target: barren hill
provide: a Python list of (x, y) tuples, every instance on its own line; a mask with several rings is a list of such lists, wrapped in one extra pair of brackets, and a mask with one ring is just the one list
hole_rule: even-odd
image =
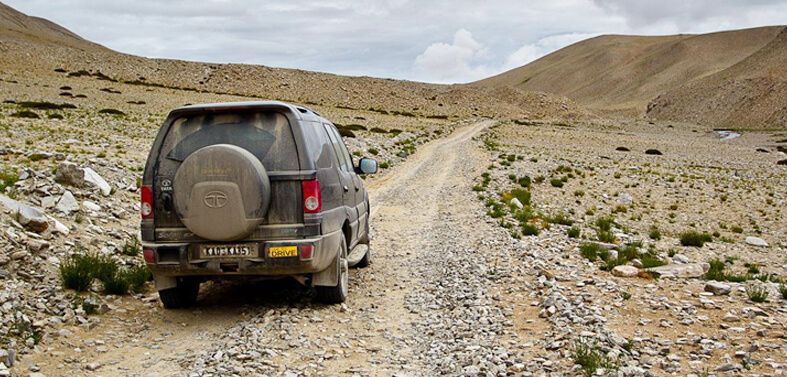
[(487, 88), (473, 88), (364, 77), (351, 77), (315, 72), (241, 64), (214, 64), (162, 59), (151, 59), (120, 53), (83, 39), (71, 32), (46, 20), (25, 15), (0, 3), (0, 71), (4, 81), (19, 81), (21, 76), (43, 78), (54, 74), (92, 77), (117, 83), (171, 88), (179, 90), (241, 95), (256, 98), (285, 100), (299, 103), (361, 109), (373, 109), (421, 117), (490, 116), (513, 119), (564, 118), (584, 117), (588, 114), (578, 106), (563, 97), (517, 90), (491, 90)]
[(656, 119), (666, 119), (697, 123), (702, 122), (722, 128), (763, 128), (784, 129), (787, 125), (787, 28), (783, 28), (776, 38), (745, 59), (727, 69), (686, 84), (660, 95), (648, 105), (647, 116)]
[[(774, 83), (780, 80), (769, 72), (785, 64), (774, 51), (784, 44), (784, 37), (779, 37), (785, 27), (764, 27), (759, 28), (698, 35), (682, 35), (650, 37), (610, 35), (593, 38), (571, 45), (524, 66), (475, 83), (474, 86), (489, 87), (511, 86), (528, 91), (540, 91), (564, 95), (581, 104), (592, 108), (639, 116), (644, 115), (648, 103), (662, 93), (668, 93), (662, 99), (683, 104), (664, 111), (663, 106), (647, 115), (665, 119), (684, 120), (712, 125), (726, 124), (737, 125), (753, 124), (755, 119), (770, 119), (774, 108), (757, 108), (754, 115), (746, 103), (724, 103), (733, 107), (715, 108), (713, 116), (693, 116), (694, 106), (707, 103), (718, 97), (728, 97), (742, 79), (763, 80)], [(721, 93), (708, 84), (702, 88), (691, 83), (708, 82), (713, 76), (717, 85), (724, 81)], [(758, 97), (769, 89), (766, 85), (748, 90), (748, 95)], [(684, 86), (695, 89), (677, 89)], [(691, 96), (678, 98), (685, 93)]]

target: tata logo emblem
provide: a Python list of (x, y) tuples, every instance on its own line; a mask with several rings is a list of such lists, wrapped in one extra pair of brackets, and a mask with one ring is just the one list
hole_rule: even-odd
[(220, 208), (224, 207), (227, 203), (228, 199), (227, 195), (221, 191), (212, 191), (208, 193), (204, 198), (204, 202), (207, 207), (212, 208)]

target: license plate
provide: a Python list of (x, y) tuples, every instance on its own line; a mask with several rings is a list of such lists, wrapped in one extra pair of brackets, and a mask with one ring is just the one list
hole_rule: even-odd
[(298, 256), (298, 251), (297, 246), (282, 246), (278, 247), (269, 247), (269, 256), (272, 258), (295, 257)]
[(223, 244), (221, 245), (202, 245), (200, 248), (200, 256), (203, 258), (224, 258), (247, 257), (254, 257), (258, 256), (258, 251), (257, 244)]

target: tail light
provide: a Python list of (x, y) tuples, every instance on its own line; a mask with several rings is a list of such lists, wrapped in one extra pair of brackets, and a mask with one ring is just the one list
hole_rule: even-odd
[(321, 192), (319, 182), (318, 180), (307, 180), (302, 182), (304, 210), (305, 213), (317, 213), (321, 212), (322, 203), (321, 200)]
[(155, 256), (154, 251), (155, 250), (146, 248), (143, 250), (143, 254), (145, 262), (151, 264), (155, 263)]
[(152, 191), (150, 186), (141, 186), (141, 205), (140, 209), (141, 213), (143, 219), (153, 219), (153, 208)]
[(311, 259), (312, 257), (313, 249), (313, 245), (300, 245), (299, 248), (300, 254), (299, 252), (300, 259), (304, 260)]

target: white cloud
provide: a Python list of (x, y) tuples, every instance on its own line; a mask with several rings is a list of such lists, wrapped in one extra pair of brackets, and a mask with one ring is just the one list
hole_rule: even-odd
[(505, 71), (520, 67), (538, 59), (550, 53), (567, 46), (580, 41), (597, 36), (597, 34), (570, 33), (550, 36), (540, 39), (534, 43), (525, 45), (521, 47), (513, 53), (508, 56), (502, 67), (502, 71)]
[(483, 45), (473, 39), (472, 33), (464, 29), (460, 29), (454, 35), (452, 45), (440, 42), (429, 45), (422, 54), (415, 58), (414, 66), (417, 72), (428, 80), (440, 82), (464, 82), (471, 81), (486, 77), (488, 72), (485, 66), (478, 64), (479, 59), (485, 55), (485, 49)]
[(145, 0), (123, 1), (73, 0), (0, 0), (4, 3), (30, 15), (46, 18), (71, 30), (83, 37), (119, 51), (142, 56), (216, 62), (244, 63), (346, 74), (441, 82), (466, 82), (517, 67), (586, 36), (602, 34), (655, 34), (698, 33), (757, 26), (787, 24), (787, 0), (551, 0), (435, 0), (426, 2), (411, 0), (292, 0), (285, 1), (233, 0)]

